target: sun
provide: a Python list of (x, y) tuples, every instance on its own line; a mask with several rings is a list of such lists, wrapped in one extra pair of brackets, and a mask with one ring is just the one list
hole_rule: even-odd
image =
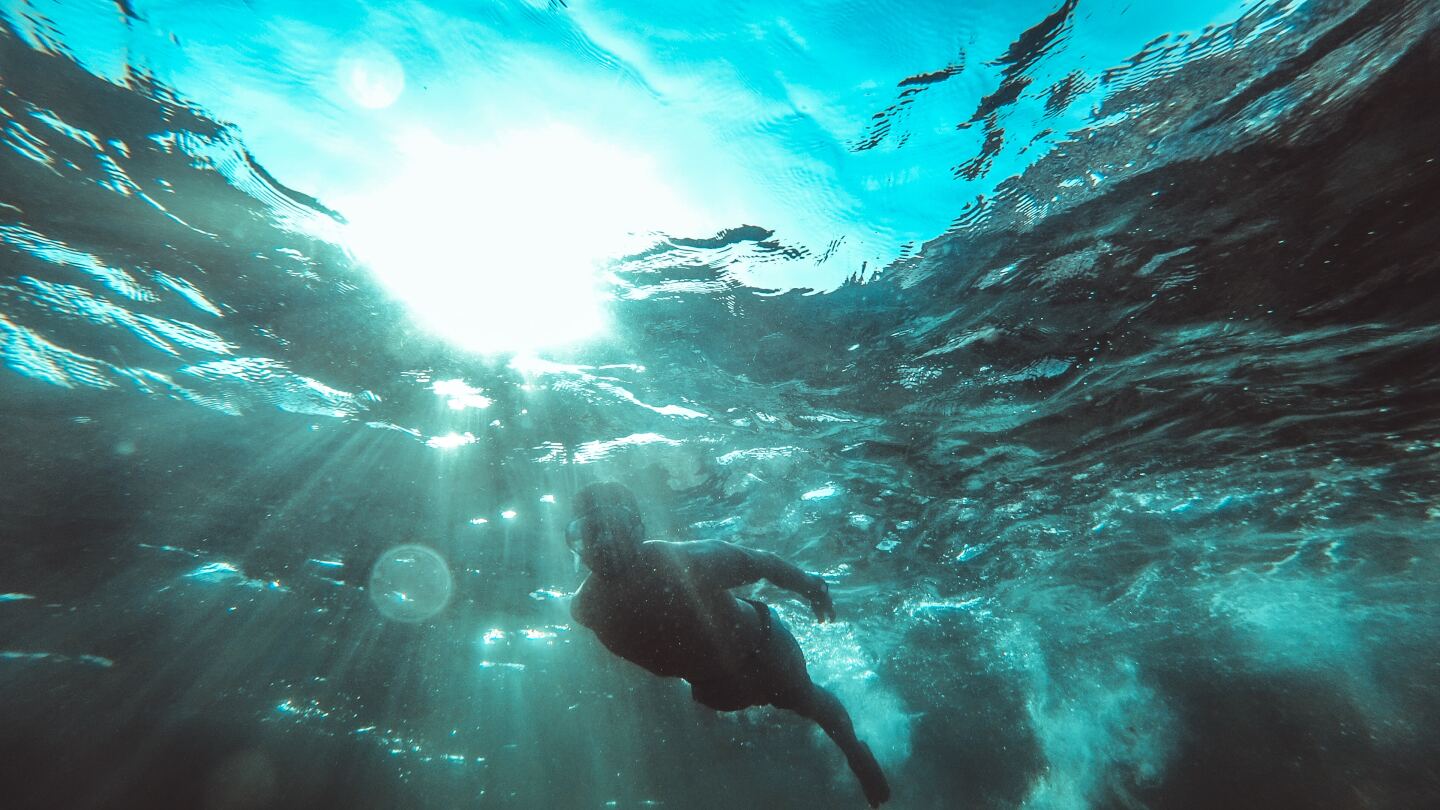
[(691, 207), (678, 198), (654, 161), (645, 154), (598, 140), (571, 126), (512, 131), (483, 142), (459, 146), (427, 133), (413, 133), (400, 140), (399, 161), (391, 178), (364, 195), (337, 200), (337, 209), (348, 219), (341, 241), (409, 310), (420, 325), (462, 348), (482, 354), (516, 353), (577, 344), (604, 332), (608, 294), (600, 281), (604, 261), (652, 243), (657, 232), (690, 227)]

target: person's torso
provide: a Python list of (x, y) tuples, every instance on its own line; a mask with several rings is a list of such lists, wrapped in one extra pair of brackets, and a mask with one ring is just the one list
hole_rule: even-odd
[(718, 677), (730, 671), (750, 656), (761, 642), (762, 629), (753, 608), (722, 589), (705, 586), (700, 576), (693, 576), (669, 554), (650, 551), (622, 577), (590, 577), (576, 597), (587, 624), (608, 649), (658, 675), (699, 679)]

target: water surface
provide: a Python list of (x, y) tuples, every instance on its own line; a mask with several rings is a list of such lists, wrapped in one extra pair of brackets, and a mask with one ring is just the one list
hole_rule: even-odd
[(1440, 275), (1437, 270), (1439, 7), (1419, 0), (1159, 4), (1087, 2), (730, 4), (710, 10), (655, 3), (192, 4), (6, 2), (0, 25), (0, 787), (23, 807), (845, 807), (862, 801), (829, 741), (786, 715), (759, 710), (721, 717), (692, 704), (684, 687), (611, 658), (567, 613), (580, 574), (562, 539), (571, 493), (593, 479), (623, 479), (640, 493), (656, 535), (727, 540), (777, 552), (829, 578), (843, 621), (819, 627), (784, 593), (761, 586), (892, 773), (896, 807), (1425, 807), (1440, 801), (1440, 474)]

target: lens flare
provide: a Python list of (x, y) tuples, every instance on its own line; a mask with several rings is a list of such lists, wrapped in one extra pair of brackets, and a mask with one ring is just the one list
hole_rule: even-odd
[(403, 545), (387, 550), (374, 564), (369, 583), (369, 592), (372, 602), (386, 619), (403, 622), (420, 622), (432, 617), (444, 609), (451, 597), (454, 585), (452, 575), (444, 558), (428, 547), (417, 545)]
[(336, 68), (336, 77), (341, 89), (349, 100), (363, 108), (377, 110), (392, 106), (399, 98), (405, 88), (405, 71), (397, 57), (387, 49), (373, 44), (368, 44), (348, 49), (339, 59)]

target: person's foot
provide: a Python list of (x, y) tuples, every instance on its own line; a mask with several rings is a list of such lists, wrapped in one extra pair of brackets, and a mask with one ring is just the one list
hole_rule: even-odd
[(859, 742), (858, 750), (849, 760), (850, 768), (859, 780), (868, 802), (872, 808), (877, 808), (889, 799), (891, 794), (888, 782), (878, 762), (874, 757), (868, 745)]

